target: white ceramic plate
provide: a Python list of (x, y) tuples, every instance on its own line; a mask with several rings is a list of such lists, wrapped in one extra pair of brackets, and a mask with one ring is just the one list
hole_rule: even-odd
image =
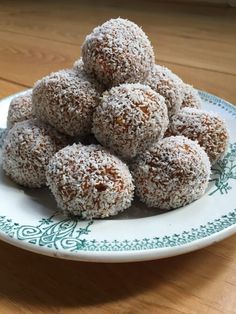
[[(230, 145), (229, 150), (223, 161), (214, 167), (212, 181), (203, 197), (189, 205), (169, 212), (163, 213), (156, 209), (149, 209), (137, 202), (125, 212), (111, 219), (89, 221), (71, 220), (61, 216), (57, 210), (55, 201), (47, 189), (38, 190), (23, 188), (11, 182), (0, 169), (0, 239), (19, 247), (38, 253), (61, 258), (76, 260), (99, 262), (122, 262), (139, 261), (163, 258), (181, 254), (202, 248), (236, 233), (236, 107), (221, 99), (204, 92), (199, 92), (204, 102), (204, 109), (219, 112), (221, 116), (225, 118), (230, 132)], [(8, 106), (13, 95), (0, 102), (0, 128), (5, 128)]]

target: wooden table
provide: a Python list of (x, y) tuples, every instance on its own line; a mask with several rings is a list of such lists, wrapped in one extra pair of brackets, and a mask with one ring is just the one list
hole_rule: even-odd
[[(32, 86), (33, 82), (51, 71), (71, 66), (80, 55), (80, 46), (85, 36), (96, 25), (110, 18), (119, 16), (129, 18), (141, 25), (150, 37), (156, 52), (156, 59), (158, 63), (168, 66), (185, 80), (197, 87), (236, 103), (236, 10), (225, 7), (214, 7), (157, 3), (153, 1), (74, 1), (16, 1), (0, 0), (0, 98)], [(236, 235), (215, 245), (190, 254), (163, 260), (131, 264), (92, 264), (59, 260), (30, 253), (0, 242), (0, 313), (152, 313), (236, 313)]]

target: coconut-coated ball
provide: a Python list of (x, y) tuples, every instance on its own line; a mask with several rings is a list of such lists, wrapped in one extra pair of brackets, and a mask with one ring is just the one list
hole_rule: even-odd
[(223, 157), (227, 149), (229, 137), (227, 129), (225, 122), (217, 113), (200, 110), (193, 108), (184, 108), (171, 118), (168, 130), (167, 131), (167, 135), (182, 135), (187, 137), (193, 140), (197, 140), (199, 144), (203, 147), (208, 155), (211, 162), (213, 164)]
[(13, 127), (15, 123), (20, 122), (33, 118), (32, 107), (32, 91), (30, 90), (21, 95), (15, 97), (11, 100), (8, 112), (7, 121), (7, 128), (9, 128)]
[(109, 148), (114, 152), (125, 159), (130, 159), (136, 156), (138, 152), (144, 149), (154, 142), (162, 138), (169, 122), (168, 118), (167, 109), (164, 98), (149, 87), (141, 84), (123, 84), (117, 87), (113, 87), (110, 91), (104, 93), (101, 102), (94, 113), (93, 122), (93, 132), (98, 141), (104, 146)]
[(155, 91), (164, 97), (168, 110), (169, 117), (174, 114), (180, 109), (184, 97), (183, 92), (183, 81), (176, 75), (172, 71), (165, 67), (156, 64), (153, 68), (145, 83), (151, 87)]
[(151, 207), (157, 207), (166, 210), (177, 208), (188, 204), (201, 197), (204, 193), (207, 187), (210, 174), (210, 163), (207, 155), (197, 142), (182, 136), (174, 136), (165, 138), (154, 144), (144, 152), (139, 155), (133, 167), (133, 176), (135, 181), (136, 193), (144, 203)]
[(94, 83), (90, 82), (89, 78), (81, 73), (79, 74), (73, 69), (69, 69), (63, 70), (51, 74), (45, 77), (36, 83), (33, 89), (32, 99), (33, 103), (33, 112), (38, 119), (49, 124), (54, 127), (60, 132), (75, 137), (83, 137), (91, 132), (92, 121), (92, 117), (94, 110), (98, 104), (100, 95), (100, 93)]
[(59, 150), (68, 144), (68, 139), (63, 135), (58, 133), (56, 130), (49, 126), (34, 119), (30, 119), (22, 122), (17, 123), (10, 129), (5, 138), (2, 150), (2, 165), (5, 172), (13, 181), (21, 185), (32, 188), (44, 186), (46, 183), (46, 179), (45, 175), (46, 167), (51, 157)]
[(99, 81), (109, 87), (125, 83), (143, 83), (147, 77), (154, 63), (154, 54), (153, 49), (149, 40), (141, 28), (134, 23), (128, 20), (120, 18), (112, 19), (97, 27), (86, 38), (82, 48), (82, 54), (85, 70), (89, 73), (93, 73)]
[(187, 107), (192, 108), (201, 109), (202, 105), (202, 101), (197, 91), (191, 85), (187, 84), (183, 84), (183, 100), (181, 106), (181, 108), (183, 108)]
[(56, 153), (50, 161), (47, 170), (47, 182), (57, 202), (59, 208), (67, 215), (77, 215), (87, 219), (96, 218), (102, 218), (115, 215), (122, 211), (130, 206), (133, 198), (134, 188), (131, 175), (127, 166), (120, 160), (108, 152), (98, 145), (94, 145), (84, 146), (80, 144), (73, 144), (72, 146), (68, 146)]

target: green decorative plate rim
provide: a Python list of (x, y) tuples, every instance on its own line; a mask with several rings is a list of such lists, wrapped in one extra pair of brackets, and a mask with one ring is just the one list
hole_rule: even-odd
[[(105, 239), (99, 241), (95, 239), (86, 239), (86, 235), (90, 233), (93, 227), (94, 221), (87, 221), (83, 228), (78, 225), (79, 221), (66, 218), (55, 219), (60, 213), (56, 213), (50, 217), (43, 217), (37, 225), (21, 225), (10, 218), (5, 216), (0, 216), (0, 237), (5, 241), (32, 251), (36, 251), (35, 246), (40, 246), (43, 254), (56, 256), (64, 258), (70, 258), (78, 252), (85, 252), (83, 260), (90, 260), (89, 255), (85, 254), (104, 252), (121, 254), (120, 253), (147, 251), (154, 251), (162, 257), (181, 254), (175, 250), (172, 254), (159, 253), (168, 248), (174, 249), (186, 246), (190, 247), (182, 253), (192, 250), (190, 245), (197, 241), (199, 242), (198, 248), (205, 246), (198, 241), (208, 238), (208, 244), (214, 243), (214, 235), (219, 234), (218, 241), (236, 232), (236, 208), (222, 216), (196, 228), (192, 228), (179, 234), (172, 234), (161, 237), (145, 238), (129, 240), (114, 240), (110, 241)], [(215, 190), (208, 195), (210, 196), (216, 193), (227, 194), (230, 187), (230, 180), (236, 179), (236, 161), (236, 143), (230, 145), (230, 151), (220, 163), (216, 167), (217, 171), (223, 175), (215, 178)], [(236, 120), (236, 108), (226, 101), (203, 91), (199, 91), (200, 97), (204, 100), (225, 110)], [(140, 260), (150, 259), (150, 254), (148, 258), (141, 257)], [(60, 251), (59, 256), (56, 251)], [(0, 135), (0, 144), (1, 142), (1, 133)], [(228, 166), (231, 162), (231, 168)], [(138, 256), (135, 260), (139, 260)], [(225, 169), (228, 169), (228, 174)]]
[[(130, 240), (124, 240), (120, 241), (116, 240), (110, 241), (106, 240), (98, 241), (95, 239), (91, 240), (87, 240), (81, 236), (91, 233), (90, 227), (93, 225), (94, 221), (88, 221), (86, 226), (77, 230), (76, 229), (78, 221), (65, 218), (60, 221), (53, 220), (57, 213), (47, 218), (42, 218), (37, 226), (29, 225), (20, 225), (16, 223), (4, 216), (0, 216), (0, 231), (5, 233), (8, 237), (16, 239), (20, 241), (26, 241), (30, 244), (57, 250), (61, 248), (70, 252), (83, 251), (130, 251), (158, 249), (173, 247), (178, 247), (220, 232), (236, 224), (236, 208), (231, 212), (226, 215), (223, 215), (219, 218), (207, 223), (206, 225), (200, 225), (199, 228), (193, 228), (180, 234), (167, 235), (163, 237), (146, 238)], [(64, 230), (64, 232), (59, 232), (59, 230)]]

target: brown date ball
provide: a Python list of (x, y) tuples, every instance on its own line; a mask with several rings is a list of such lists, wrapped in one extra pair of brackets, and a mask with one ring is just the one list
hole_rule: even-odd
[(183, 100), (181, 105), (181, 109), (186, 107), (190, 108), (201, 109), (202, 105), (202, 101), (197, 91), (192, 86), (188, 84), (184, 84), (183, 87)]
[(163, 66), (158, 65), (154, 65), (151, 72), (146, 81), (145, 84), (149, 85), (152, 89), (164, 97), (168, 109), (168, 113), (169, 117), (178, 112), (181, 106), (184, 97), (183, 90), (183, 81), (169, 69)]
[(45, 77), (36, 83), (33, 89), (32, 99), (33, 101), (33, 112), (38, 119), (49, 124), (55, 128), (60, 132), (75, 137), (83, 137), (91, 133), (92, 117), (94, 110), (99, 103), (100, 91), (98, 91), (97, 87), (87, 76), (82, 73), (79, 74), (75, 69), (69, 69), (63, 70), (51, 74)]
[(98, 145), (94, 145), (84, 146), (79, 144), (66, 147), (55, 154), (49, 163), (47, 171), (47, 182), (57, 202), (59, 208), (67, 215), (71, 215), (81, 216), (86, 219), (97, 218), (103, 218), (115, 215), (124, 210), (130, 206), (133, 198), (134, 190), (133, 180), (129, 170), (125, 163), (120, 160)]
[(170, 119), (170, 123), (166, 135), (182, 135), (187, 137), (193, 140), (198, 140), (199, 145), (203, 147), (208, 155), (211, 162), (213, 164), (215, 163), (223, 157), (227, 149), (228, 145), (229, 137), (227, 129), (225, 122), (217, 113), (200, 110), (193, 108), (184, 108), (175, 115)]
[(109, 87), (115, 86), (124, 83), (143, 83), (149, 74), (154, 63), (154, 54), (153, 49), (149, 40), (141, 28), (134, 23), (128, 20), (120, 18), (112, 19), (97, 27), (86, 38), (82, 47), (82, 58), (84, 63), (84, 67), (87, 72), (94, 74), (99, 81)]
[(51, 127), (34, 119), (32, 119), (17, 123), (9, 130), (4, 140), (4, 143), (2, 149), (2, 165), (5, 172), (13, 181), (21, 185), (32, 188), (44, 186), (46, 183), (46, 178), (45, 174), (47, 165), (51, 157), (59, 150), (68, 144), (68, 138), (61, 134)]
[(121, 84), (120, 86), (114, 87), (109, 91), (104, 93), (101, 102), (95, 111), (93, 118), (93, 131), (96, 138), (102, 145), (112, 150), (112, 151), (125, 159), (131, 159), (144, 149), (154, 142), (162, 138), (168, 126), (169, 119), (168, 118), (167, 109), (164, 98), (153, 90), (148, 86), (140, 84)]
[(151, 207), (157, 207), (165, 210), (174, 209), (188, 204), (201, 197), (204, 193), (207, 187), (211, 171), (209, 159), (207, 155), (197, 142), (182, 136), (173, 136), (165, 138), (154, 144), (138, 156), (133, 166), (133, 175), (137, 194), (144, 203)]
[(33, 118), (32, 105), (32, 91), (30, 90), (23, 94), (15, 97), (11, 100), (8, 112), (7, 121), (7, 128), (11, 128), (13, 127), (15, 123), (20, 122)]

